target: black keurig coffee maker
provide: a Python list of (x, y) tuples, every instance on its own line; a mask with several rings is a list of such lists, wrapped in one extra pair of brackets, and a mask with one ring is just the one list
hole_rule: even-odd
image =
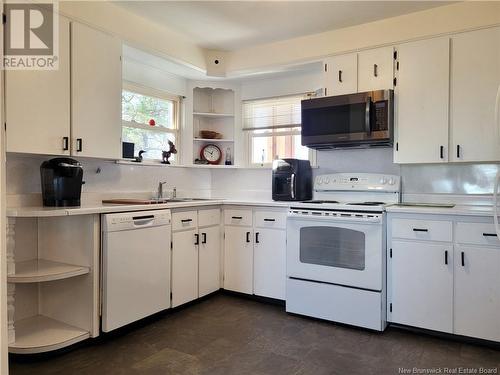
[(81, 193), (83, 174), (83, 168), (79, 162), (70, 158), (56, 158), (43, 162), (40, 167), (43, 204), (45, 206), (57, 207), (76, 206), (80, 206)]

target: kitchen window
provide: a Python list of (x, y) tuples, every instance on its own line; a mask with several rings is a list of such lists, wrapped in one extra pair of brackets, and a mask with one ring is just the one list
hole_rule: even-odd
[(301, 145), (301, 100), (308, 98), (310, 94), (302, 94), (298, 95), (294, 95), (243, 101), (243, 130), (247, 133), (249, 156), (249, 164), (255, 166), (270, 166), (273, 160), (279, 158), (288, 158), (307, 159), (313, 161), (314, 156), (314, 151)]
[[(168, 94), (162, 91), (150, 88), (133, 85), (128, 83), (124, 83), (122, 93), (122, 138), (124, 142), (129, 142), (134, 143), (134, 152), (137, 156), (140, 150), (146, 151), (143, 155), (144, 159), (162, 159), (162, 150), (169, 151), (168, 140), (172, 141), (175, 145), (180, 140), (179, 131), (179, 119), (180, 97)], [(178, 155), (173, 154), (169, 160), (175, 163), (178, 159)]]

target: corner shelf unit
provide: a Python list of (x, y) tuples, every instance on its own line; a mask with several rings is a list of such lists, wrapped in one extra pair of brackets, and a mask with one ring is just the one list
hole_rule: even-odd
[[(207, 87), (193, 87), (193, 165), (195, 159), (200, 158), (201, 149), (208, 144), (215, 144), (222, 150), (221, 168), (225, 162), (227, 153), (229, 152), (232, 164), (234, 165), (234, 147), (235, 125), (234, 111), (235, 109), (235, 93), (232, 89), (228, 89)], [(200, 134), (201, 130), (208, 130), (217, 132), (223, 135), (221, 139), (212, 139), (202, 138)]]
[(16, 263), (15, 268), (15, 273), (7, 276), (7, 281), (11, 283), (31, 283), (52, 281), (59, 280), (86, 274), (90, 272), (90, 268), (82, 266), (72, 265), (64, 263), (50, 261), (42, 259), (35, 259), (33, 260), (25, 261)]
[(7, 225), (7, 282), (8, 328), (9, 352), (20, 354), (34, 354), (60, 349), (91, 337), (99, 336), (99, 270), (100, 222), (99, 215), (79, 215), (77, 216), (45, 217), (9, 217)]
[(90, 337), (90, 332), (41, 315), (35, 315), (16, 322), (16, 341), (9, 345), (9, 352), (19, 354), (32, 354), (46, 352), (60, 349), (86, 339)]

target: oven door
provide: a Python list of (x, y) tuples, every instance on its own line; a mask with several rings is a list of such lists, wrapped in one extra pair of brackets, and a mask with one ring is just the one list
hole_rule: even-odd
[(289, 216), (287, 223), (287, 277), (323, 282), (378, 291), (382, 290), (383, 280), (384, 248), (383, 227), (383, 217), (381, 213), (379, 218), (367, 219), (336, 218), (319, 216), (313, 217)]

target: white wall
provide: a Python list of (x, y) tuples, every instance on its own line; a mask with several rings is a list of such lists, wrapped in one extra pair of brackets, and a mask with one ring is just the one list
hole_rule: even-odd
[(326, 56), (385, 45), (391, 45), (410, 40), (426, 38), (438, 35), (500, 24), (500, 1), (465, 1), (430, 9), (368, 23), (282, 41), (254, 46), (237, 50), (231, 53), (228, 60), (227, 70), (233, 74), (246, 71), (268, 69), (274, 66), (320, 60)]
[(165, 91), (174, 95), (185, 96), (187, 92), (187, 80), (184, 78), (161, 70), (155, 67), (149, 66), (136, 61), (125, 58), (123, 62), (123, 78), (124, 80), (140, 84), (149, 87)]
[(251, 81), (246, 81), (242, 83), (241, 95), (242, 100), (246, 100), (270, 97), (297, 94), (316, 91), (324, 86), (323, 79), (323, 75), (321, 70), (322, 64), (318, 64), (318, 69), (314, 71), (299, 72), (291, 73), (278, 78), (264, 79), (259, 79)]
[[(76, 158), (82, 163), (84, 170), (84, 183), (82, 191), (83, 204), (92, 203), (100, 199), (100, 196), (111, 197), (135, 196), (148, 197), (156, 191), (159, 181), (167, 181), (165, 189), (176, 187), (179, 196), (192, 197), (210, 197), (211, 187), (211, 176), (209, 170), (156, 166), (120, 164), (102, 160)], [(41, 204), (40, 164), (51, 157), (8, 155), (6, 171), (8, 176), (7, 185), (7, 194), (8, 204), (12, 206), (19, 204)]]

